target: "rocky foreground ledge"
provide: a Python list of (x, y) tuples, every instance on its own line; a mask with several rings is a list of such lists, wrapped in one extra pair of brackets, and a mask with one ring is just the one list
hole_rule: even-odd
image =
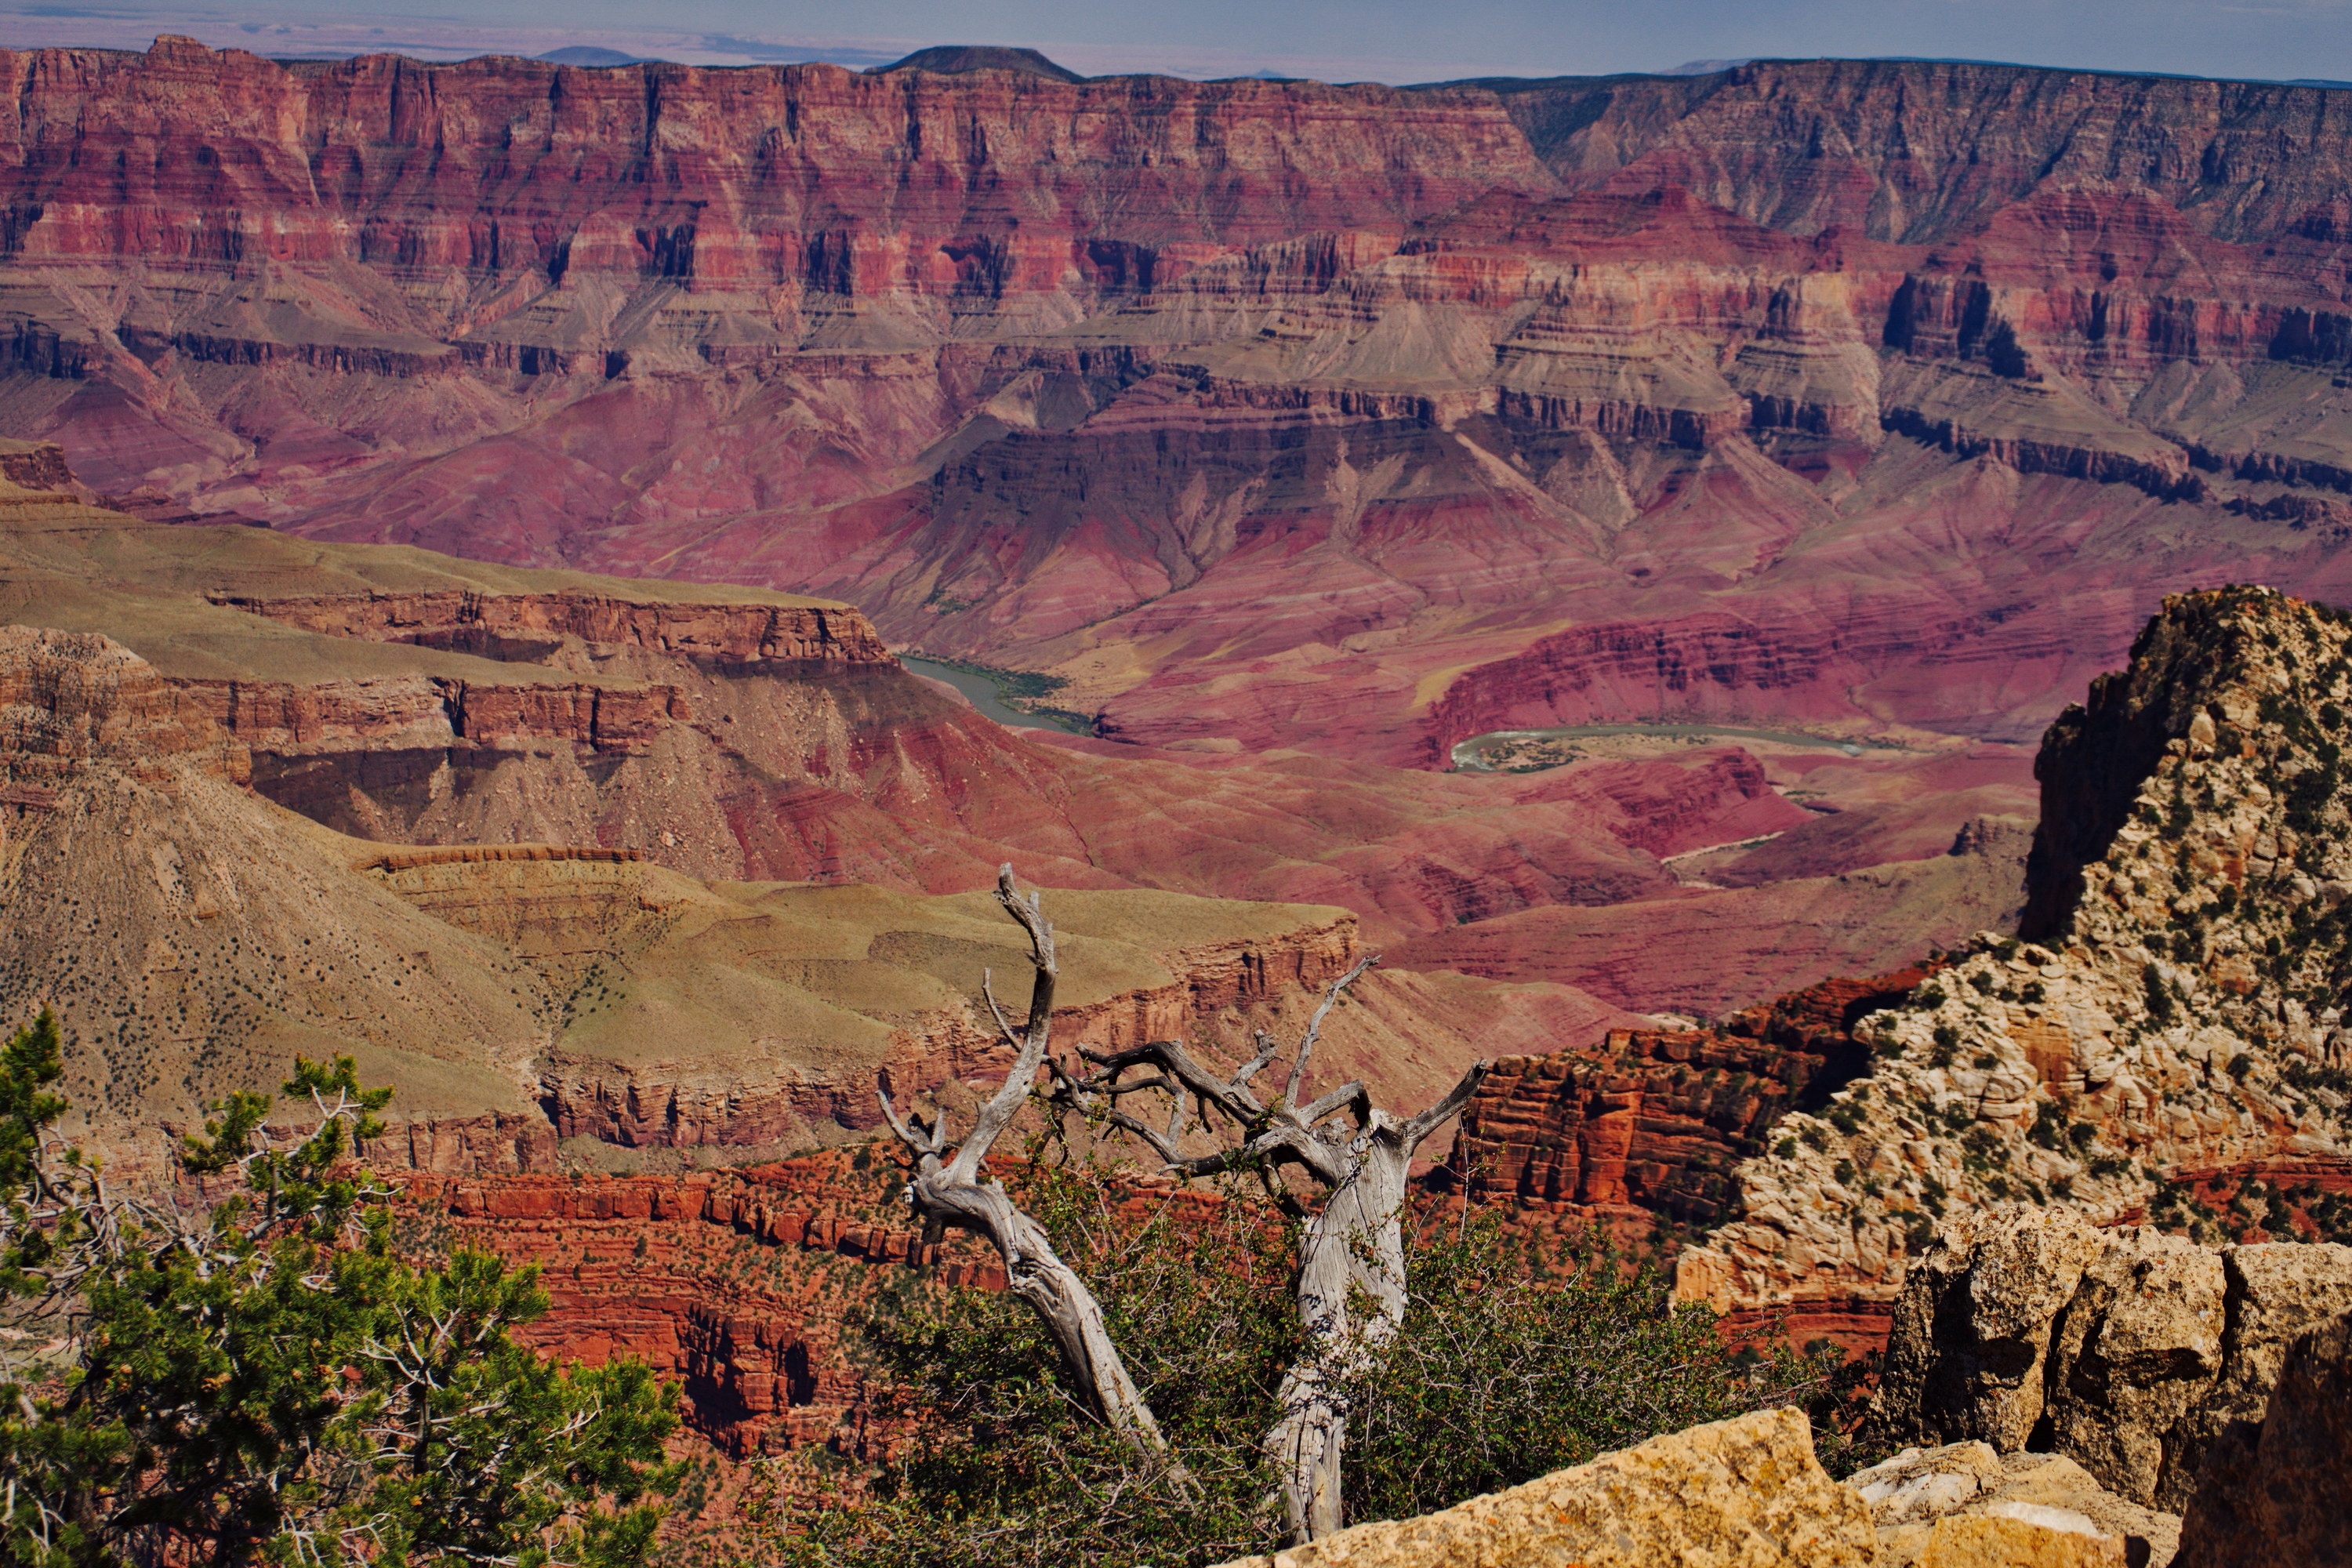
[(1876, 1466), (1836, 1481), (1819, 1464), (1806, 1418), (1793, 1408), (1762, 1411), (1669, 1435), (1421, 1519), (1363, 1523), (1323, 1541), (1225, 1568), (1679, 1568), (1692, 1563), (1760, 1568), (2302, 1568), (2341, 1563), (2352, 1503), (2352, 1247), (2281, 1244), (2212, 1249), (2151, 1232), (2101, 1233), (2070, 1216), (2020, 1211), (1961, 1226), (1937, 1242), (1907, 1287), (1865, 1441), (1916, 1441)]

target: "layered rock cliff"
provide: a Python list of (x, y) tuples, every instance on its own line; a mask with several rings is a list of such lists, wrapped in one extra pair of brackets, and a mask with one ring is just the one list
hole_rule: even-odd
[(1110, 732), (1134, 739), (1292, 746), (1429, 766), (1466, 733), (1528, 723), (1706, 715), (1877, 727), (1896, 721), (2024, 739), (2116, 655), (2162, 594), (2234, 571), (2316, 594), (2342, 592), (2346, 323), (2336, 91), (1943, 63), (1765, 62), (1699, 78), (1464, 83), (1423, 89), (1133, 78), (1071, 82), (1031, 70), (581, 68), (530, 61), (278, 63), (166, 38), (149, 53), (11, 52), (0, 129), (0, 288), (13, 420), (73, 443), (100, 489), (195, 510), (230, 509), (326, 537), (409, 542), (501, 560), (803, 587), (860, 604), (893, 642), (1053, 671)]
[(1703, 1231), (1730, 1215), (1735, 1196), (1733, 1172), (1792, 1106), (1819, 1103), (1864, 1068), (1868, 1053), (1851, 1033), (1856, 1020), (1906, 994), (1926, 974), (1916, 968), (1870, 980), (1832, 981), (1735, 1015), (1716, 1027), (1611, 1032), (1596, 1052), (1500, 1058), (1465, 1107), (1448, 1165), (1455, 1185), (1471, 1196), (1576, 1216), (1651, 1217)]

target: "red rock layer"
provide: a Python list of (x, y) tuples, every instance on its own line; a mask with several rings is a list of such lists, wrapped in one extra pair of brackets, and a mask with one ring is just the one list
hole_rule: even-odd
[(185, 679), (176, 682), (215, 723), (263, 749), (266, 767), (287, 761), (322, 741), (347, 740), (373, 733), (391, 737), (414, 725), (444, 728), (452, 743), (493, 746), (514, 742), (560, 742), (593, 752), (642, 752), (665, 731), (692, 720), (691, 702), (674, 687), (614, 688), (588, 684), (502, 685), (435, 677), (406, 681), (307, 686), (278, 682)]
[(1524, 1207), (1585, 1218), (1644, 1214), (1676, 1226), (1706, 1228), (1727, 1216), (1738, 1199), (1733, 1167), (1759, 1150), (1771, 1128), (1790, 1107), (1817, 1105), (1860, 1070), (1866, 1054), (1849, 1031), (1860, 1017), (1905, 994), (1931, 971), (1913, 968), (1866, 980), (1834, 979), (1734, 1015), (1717, 1026), (1682, 1030), (1612, 1030), (1600, 1049), (1501, 1058), (1466, 1108), (1447, 1168), (1453, 1184), (1475, 1199), (1508, 1198)]

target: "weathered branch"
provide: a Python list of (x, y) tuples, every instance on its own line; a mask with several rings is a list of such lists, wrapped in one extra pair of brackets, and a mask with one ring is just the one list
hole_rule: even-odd
[(1456, 1114), (1475, 1093), (1490, 1070), (1490, 1063), (1482, 1060), (1475, 1063), (1440, 1100), (1407, 1122), (1403, 1133), (1411, 1152), (1416, 1152), (1421, 1143)]
[[(995, 900), (1029, 936), (1034, 978), (1024, 1036), (1019, 1038), (1015, 1060), (1003, 1086), (979, 1112), (971, 1135), (963, 1142), (950, 1169), (950, 1180), (972, 1181), (993, 1142), (1027, 1101), (1049, 1044), (1052, 1012), (1058, 970), (1054, 931), (1040, 911), (1040, 895), (1034, 890), (1025, 900), (1017, 891), (1010, 865), (1001, 868)], [(989, 1005), (996, 1010), (992, 993)]]
[(1294, 1107), (1322, 1026), (1342, 993), (1370, 968), (1379, 962), (1379, 954), (1367, 954), (1328, 987), (1302, 1037), (1300, 1047), (1283, 1094), (1283, 1104)]
[(1008, 1289), (1040, 1315), (1091, 1410), (1141, 1454), (1172, 1465), (1157, 1422), (1109, 1336), (1100, 1305), (1072, 1267), (1058, 1257), (1044, 1227), (1016, 1205), (999, 1182), (980, 1177), (991, 1146), (1029, 1100), (1048, 1054), (1057, 965), (1054, 929), (1043, 917), (1038, 895), (1020, 896), (1009, 865), (1001, 869), (996, 900), (1029, 937), (1034, 982), (1024, 1027), (1017, 1033), (1005, 1018), (988, 982), (982, 994), (1007, 1042), (1017, 1047), (1004, 1082), (977, 1114), (971, 1132), (945, 1158), (950, 1143), (943, 1110), (928, 1122), (910, 1113), (902, 1118), (893, 1102), (887, 1071), (878, 1078), (879, 1099), (887, 1126), (912, 1157), (914, 1170), (905, 1195), (930, 1241), (950, 1226), (982, 1237), (994, 1246), (1005, 1264)]

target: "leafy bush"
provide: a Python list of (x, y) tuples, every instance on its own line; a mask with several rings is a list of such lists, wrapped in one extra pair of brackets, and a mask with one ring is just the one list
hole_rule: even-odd
[[(1159, 1415), (1182, 1475), (1154, 1469), (1084, 1412), (1033, 1312), (1001, 1291), (908, 1289), (861, 1325), (872, 1354), (904, 1385), (891, 1414), (912, 1426), (907, 1448), (881, 1468), (864, 1506), (787, 1512), (773, 1549), (800, 1568), (1045, 1568), (1045, 1564), (1208, 1564), (1278, 1547), (1285, 1525), (1272, 1472), (1257, 1448), (1299, 1336), (1289, 1286), (1293, 1223), (1261, 1196), (1229, 1188), (1214, 1202), (1162, 1193), (1123, 1209), (1097, 1168), (1045, 1165), (1036, 1152), (1009, 1184), (1095, 1290), (1131, 1371)], [(1853, 1387), (1827, 1348), (1761, 1357), (1723, 1346), (1711, 1312), (1672, 1303), (1663, 1276), (1589, 1238), (1546, 1252), (1511, 1237), (1492, 1210), (1437, 1218), (1409, 1245), (1412, 1303), (1377, 1372), (1355, 1388), (1346, 1468), (1349, 1518), (1402, 1517), (1434, 1510), (1665, 1432), (1775, 1403), (1808, 1400), (1826, 1413)]]

